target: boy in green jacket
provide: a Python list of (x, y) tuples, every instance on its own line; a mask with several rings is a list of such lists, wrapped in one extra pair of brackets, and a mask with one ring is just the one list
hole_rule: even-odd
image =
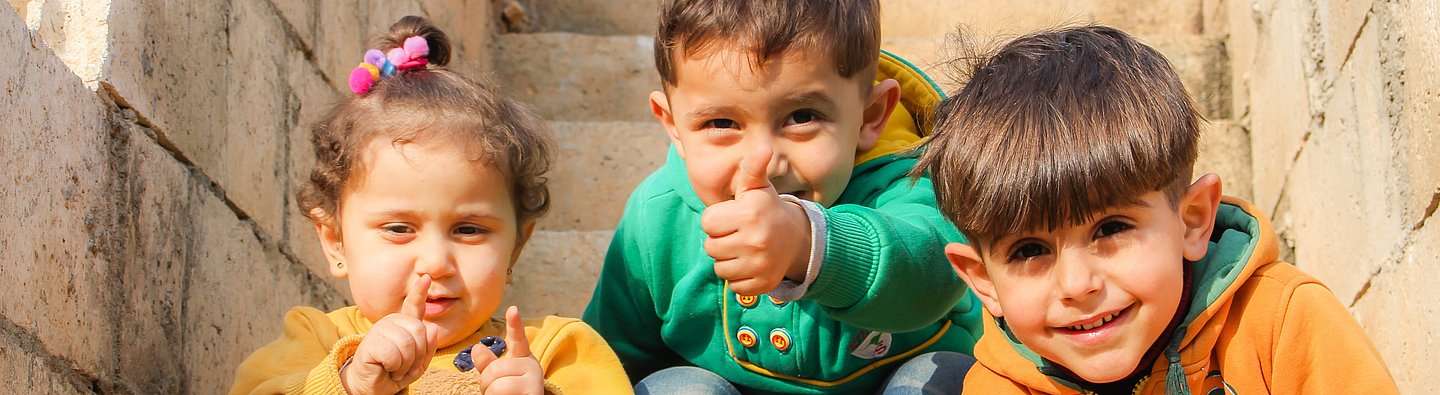
[(877, 389), (908, 388), (958, 393), (980, 330), (980, 307), (945, 262), (943, 245), (964, 240), (937, 210), (930, 180), (905, 178), (916, 161), (904, 154), (922, 143), (932, 108), (943, 97), (927, 77), (902, 60), (879, 51), (879, 9), (875, 1), (696, 1), (662, 1), (655, 50), (664, 90), (650, 94), (651, 109), (673, 142), (666, 164), (635, 189), (614, 235), (598, 285), (583, 318), (613, 345), (640, 393), (874, 393)]

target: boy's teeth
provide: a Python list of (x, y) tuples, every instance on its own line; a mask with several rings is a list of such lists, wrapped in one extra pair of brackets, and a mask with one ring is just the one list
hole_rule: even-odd
[(1117, 313), (1113, 313), (1096, 320), (1090, 323), (1067, 327), (1067, 329), (1078, 331), (1087, 331), (1098, 327), (1113, 320), (1118, 316), (1118, 311)]

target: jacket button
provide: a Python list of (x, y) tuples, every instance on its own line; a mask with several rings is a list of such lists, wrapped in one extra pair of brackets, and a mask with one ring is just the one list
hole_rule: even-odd
[(773, 346), (778, 350), (785, 353), (791, 346), (791, 340), (790, 336), (786, 330), (782, 328), (776, 328), (770, 332), (770, 340)]
[(753, 307), (757, 304), (758, 297), (754, 295), (744, 295), (736, 294), (736, 299), (739, 304), (747, 308)]
[(748, 326), (742, 326), (737, 333), (737, 339), (745, 348), (753, 347), (758, 341), (756, 332)]

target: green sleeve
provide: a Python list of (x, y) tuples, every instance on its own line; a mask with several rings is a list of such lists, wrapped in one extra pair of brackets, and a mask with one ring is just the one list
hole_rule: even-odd
[(644, 202), (637, 197), (643, 188), (637, 188), (637, 193), (630, 200), (608, 248), (596, 288), (581, 319), (596, 330), (615, 351), (633, 383), (662, 368), (680, 364), (680, 358), (663, 343), (661, 336), (661, 320), (657, 313), (654, 296), (650, 291), (651, 264), (645, 257), (656, 248), (646, 248), (642, 239), (646, 228), (639, 224)]
[(968, 289), (952, 270), (944, 254), (944, 245), (950, 242), (964, 242), (963, 237), (938, 210), (929, 177), (912, 180), (904, 175), (914, 163), (914, 159), (899, 159), (857, 175), (851, 182), (857, 196), (852, 196), (849, 188), (839, 204), (825, 210), (827, 225), (825, 261), (806, 297), (826, 307), (836, 319), (866, 329), (890, 332), (906, 332), (932, 324), (951, 311)]

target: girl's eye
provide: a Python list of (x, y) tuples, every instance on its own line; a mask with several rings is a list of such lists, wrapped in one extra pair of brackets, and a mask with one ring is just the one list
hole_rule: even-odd
[(400, 224), (386, 224), (381, 228), (387, 232), (397, 234), (404, 234), (413, 233), (413, 229), (411, 229), (408, 225)]
[(1041, 256), (1049, 253), (1049, 249), (1042, 244), (1030, 242), (1031, 243), (1024, 243), (1016, 247), (1008, 258), (1013, 261), (1022, 261)]
[(473, 225), (463, 225), (455, 228), (454, 233), (464, 236), (474, 236), (488, 234), (489, 230), (482, 227), (477, 226)]
[(705, 122), (701, 127), (705, 129), (734, 129), (738, 128), (738, 123), (729, 119), (713, 119)]
[(786, 121), (786, 125), (791, 125), (804, 124), (821, 120), (820, 114), (812, 110), (800, 110), (790, 114)]
[(1120, 221), (1109, 221), (1102, 223), (1096, 230), (1094, 238), (1102, 238), (1114, 235), (1121, 232), (1132, 229), (1134, 226), (1128, 223)]

